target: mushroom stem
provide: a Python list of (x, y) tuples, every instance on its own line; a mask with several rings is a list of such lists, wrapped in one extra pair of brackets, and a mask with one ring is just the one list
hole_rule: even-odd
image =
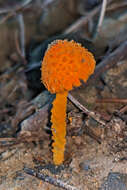
[(66, 115), (67, 97), (68, 93), (69, 92), (65, 91), (62, 93), (58, 93), (56, 94), (56, 98), (53, 103), (53, 107), (51, 111), (52, 112), (51, 119), (52, 124), (51, 128), (53, 137), (52, 135), (53, 142), (54, 141), (52, 145), (53, 147), (52, 152), (53, 150), (53, 160), (55, 165), (60, 165), (64, 160), (64, 153), (66, 141), (65, 137), (66, 135)]

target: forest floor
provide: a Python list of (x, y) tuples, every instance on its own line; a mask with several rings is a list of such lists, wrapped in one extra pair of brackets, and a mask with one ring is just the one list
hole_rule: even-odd
[[(39, 4), (29, 2), (23, 8), (21, 3), (18, 7), (14, 7), (18, 13), (19, 9), (22, 12), (16, 17), (8, 11), (7, 15), (3, 15), (0, 30), (0, 35), (2, 40), (0, 46), (1, 51), (0, 70), (0, 190), (60, 190), (63, 183), (63, 189), (92, 190), (106, 190), (110, 189), (114, 190), (127, 190), (127, 89), (127, 15), (126, 11), (127, 5), (124, 0), (116, 2), (112, 1), (110, 6), (107, 6), (107, 11), (101, 27), (101, 33), (97, 33), (96, 37), (91, 37), (94, 30), (90, 29), (97, 23), (98, 14), (101, 9), (99, 3), (93, 5), (87, 2), (84, 6), (85, 15), (82, 15), (82, 0), (75, 5), (67, 4), (67, 0), (63, 0), (64, 7), (56, 1), (52, 1), (46, 4), (39, 9)], [(95, 72), (88, 82), (80, 87), (69, 92), (67, 108), (67, 128), (65, 158), (64, 163), (60, 166), (54, 166), (52, 159), (51, 143), (50, 114), (51, 107), (54, 96), (48, 92), (40, 82), (40, 72), (41, 60), (49, 42), (53, 41), (53, 39), (75, 39), (90, 50), (95, 56), (97, 63)], [(32, 170), (43, 175), (46, 180), (47, 176), (51, 177), (57, 184), (56, 187), (51, 181), (45, 182), (36, 177), (27, 174), (27, 169)], [(83, 23), (81, 16), (85, 19), (89, 18), (89, 23)], [(24, 46), (24, 25), (25, 29), (26, 40)], [(54, 21), (60, 24), (51, 26)], [(63, 15), (67, 16), (60, 22)], [(18, 37), (16, 31), (18, 27), (19, 30)], [(41, 9), (47, 11), (42, 14)], [(39, 11), (35, 16), (37, 7)], [(61, 31), (59, 36), (54, 36)], [(6, 6), (0, 2), (2, 7)], [(58, 178), (61, 184), (57, 183)], [(67, 14), (69, 10), (72, 14)], [(86, 113), (85, 109), (88, 109), (88, 113)], [(114, 178), (109, 177), (114, 174)], [(77, 10), (74, 6), (79, 7)], [(74, 22), (78, 21), (79, 25)], [(74, 99), (72, 102), (71, 95)], [(75, 102), (79, 101), (80, 105)], [(70, 23), (73, 23), (70, 28)], [(40, 18), (39, 22), (36, 21)]]

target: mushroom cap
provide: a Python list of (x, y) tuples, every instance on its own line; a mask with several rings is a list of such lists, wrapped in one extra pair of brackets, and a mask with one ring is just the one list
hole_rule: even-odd
[(52, 93), (60, 93), (64, 91), (68, 91), (73, 89), (73, 87), (77, 87), (81, 85), (80, 80), (82, 80), (86, 82), (89, 76), (94, 72), (95, 66), (96, 63), (93, 55), (88, 50), (81, 46), (81, 44), (77, 43), (72, 40), (73, 41), (61, 40), (56, 40), (49, 45), (48, 49), (47, 49), (44, 57), (42, 63), (41, 73), (42, 73), (41, 79), (46, 88)]

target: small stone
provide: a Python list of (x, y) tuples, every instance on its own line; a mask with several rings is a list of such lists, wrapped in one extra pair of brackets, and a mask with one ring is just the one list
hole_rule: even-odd
[(81, 170), (88, 171), (91, 169), (89, 164), (86, 162), (81, 162), (79, 165), (81, 169)]

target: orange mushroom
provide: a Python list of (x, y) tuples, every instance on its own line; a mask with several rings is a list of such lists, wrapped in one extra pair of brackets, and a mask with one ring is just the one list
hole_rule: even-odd
[(41, 79), (46, 88), (52, 93), (56, 93), (56, 98), (53, 103), (52, 113), (51, 117), (52, 127), (51, 125), (53, 144), (52, 143), (53, 149), (52, 148), (53, 153), (53, 160), (55, 165), (60, 165), (64, 160), (64, 153), (66, 141), (65, 137), (66, 135), (66, 111), (67, 99), (68, 91), (72, 90), (74, 88), (72, 87), (77, 87), (81, 85), (80, 80), (82, 80), (86, 82), (88, 78), (94, 71), (95, 65), (96, 63), (94, 58), (92, 54), (86, 49), (80, 45), (80, 44), (73, 41), (61, 40), (56, 40), (50, 44), (45, 54), (44, 58), (42, 62), (42, 69), (41, 67), (42, 74)]

